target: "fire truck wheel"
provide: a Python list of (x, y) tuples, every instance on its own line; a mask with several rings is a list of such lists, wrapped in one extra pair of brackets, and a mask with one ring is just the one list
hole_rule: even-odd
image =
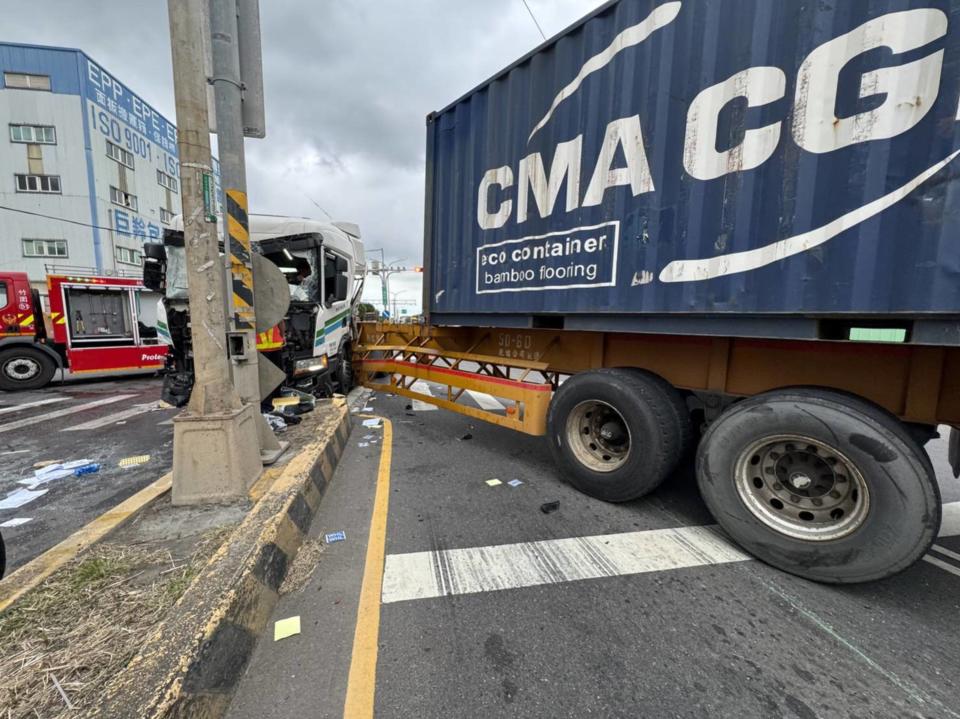
[(869, 402), (839, 392), (813, 389), (792, 389), (762, 394), (735, 404), (709, 426), (697, 453), (697, 475), (701, 494), (716, 520), (741, 547), (768, 564), (810, 580), (831, 583), (856, 583), (880, 579), (899, 572), (924, 555), (937, 535), (941, 515), (939, 490), (930, 459), (898, 419)]
[(47, 354), (28, 346), (16, 346), (0, 352), (0, 389), (10, 391), (38, 389), (47, 385), (53, 377), (56, 371), (56, 364)]
[(562, 384), (552, 399), (548, 415), (548, 437), (554, 459), (569, 482), (577, 489), (591, 496), (610, 502), (624, 502), (643, 496), (657, 487), (671, 472), (678, 460), (683, 439), (671, 393), (676, 391), (657, 377), (633, 370), (603, 369), (575, 375)]

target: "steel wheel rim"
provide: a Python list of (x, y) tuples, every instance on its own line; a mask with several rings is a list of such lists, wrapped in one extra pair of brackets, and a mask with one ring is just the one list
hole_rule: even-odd
[(818, 542), (833, 541), (849, 535), (862, 526), (869, 512), (870, 502), (869, 491), (861, 473), (854, 463), (838, 450), (816, 439), (799, 435), (778, 435), (759, 440), (742, 451), (735, 466), (735, 481), (738, 494), (749, 511), (763, 523), (780, 533), (800, 540)]
[(27, 381), (39, 375), (41, 371), (41, 366), (38, 361), (28, 357), (16, 357), (3, 364), (3, 374), (8, 378), (15, 381)]
[(579, 462), (593, 471), (606, 473), (615, 471), (625, 463), (630, 453), (631, 443), (630, 431), (622, 415), (610, 404), (597, 400), (588, 400), (580, 403), (573, 408), (568, 417), (566, 428), (568, 444)]

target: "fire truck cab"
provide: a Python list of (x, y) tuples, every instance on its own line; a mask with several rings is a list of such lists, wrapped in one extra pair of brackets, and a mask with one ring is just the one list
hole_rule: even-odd
[(160, 370), (164, 365), (167, 347), (158, 340), (153, 316), (155, 301), (140, 299), (144, 289), (141, 279), (85, 274), (52, 274), (47, 276), (49, 313), (45, 316), (39, 293), (31, 288), (26, 273), (0, 271), (0, 390), (8, 391), (38, 389), (48, 384), (59, 369), (69, 370), (71, 374), (102, 372), (124, 373)]

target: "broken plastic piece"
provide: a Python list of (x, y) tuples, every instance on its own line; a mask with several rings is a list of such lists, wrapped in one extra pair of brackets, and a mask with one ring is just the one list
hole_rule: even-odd
[(329, 544), (341, 541), (345, 541), (346, 538), (344, 530), (331, 533), (325, 534), (324, 539), (325, 543)]
[(553, 501), (542, 504), (539, 509), (545, 514), (549, 514), (559, 510), (560, 505), (560, 501)]
[(124, 458), (119, 461), (118, 466), (124, 468), (142, 465), (148, 463), (151, 458), (150, 454), (134, 456)]
[(508, 482), (508, 484), (512, 487), (517, 487), (523, 484), (522, 480), (517, 479), (513, 479)]
[(276, 621), (274, 631), (274, 642), (301, 634), (301, 617), (298, 615), (291, 617)]
[(488, 486), (493, 487), (498, 486), (502, 484), (501, 480), (500, 480), (496, 478), (491, 478), (493, 479), (486, 480), (486, 482), (485, 482)]
[(469, 433), (466, 433), (460, 437), (459, 440), (462, 441), (472, 440), (473, 436)]
[(99, 472), (101, 465), (98, 463), (92, 463), (76, 468), (73, 472), (75, 476), (80, 476), (93, 473)]

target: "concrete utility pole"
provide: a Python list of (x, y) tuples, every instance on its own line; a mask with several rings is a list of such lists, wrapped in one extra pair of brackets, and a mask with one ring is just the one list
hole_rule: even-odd
[(174, 419), (173, 503), (181, 505), (243, 497), (261, 471), (253, 406), (242, 404), (231, 382), (227, 353), (226, 324), (223, 310), (224, 282), (219, 259), (214, 190), (203, 56), (202, 16), (207, 13), (206, 0), (168, 0), (170, 25), (180, 169), (195, 384), (187, 411)]
[[(232, 287), (228, 287), (232, 329), (244, 348), (242, 355), (233, 359), (232, 365), (234, 382), (243, 402), (259, 408), (261, 397), (253, 299), (255, 292), (249, 235), (248, 206), (246, 191), (242, 82), (238, 32), (237, 0), (209, 0), (214, 89), (221, 182), (226, 198), (227, 240), (229, 244), (230, 276)], [(261, 459), (266, 465), (276, 461), (287, 445), (281, 445), (258, 409), (255, 420), (257, 426)], [(258, 2), (245, 2), (248, 12), (258, 12)]]

